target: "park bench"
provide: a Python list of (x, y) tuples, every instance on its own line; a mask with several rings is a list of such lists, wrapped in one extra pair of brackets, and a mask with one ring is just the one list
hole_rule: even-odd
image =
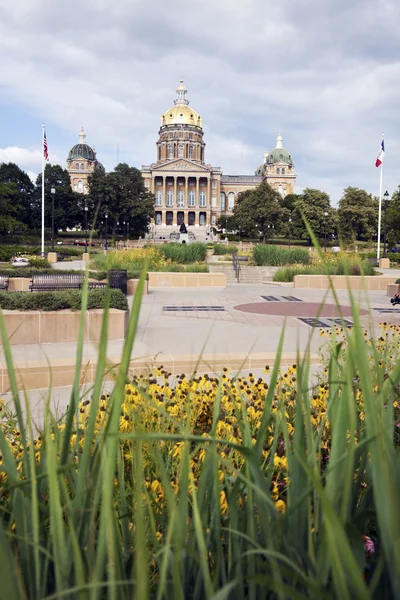
[(55, 274), (53, 275), (49, 274), (41, 275), (33, 275), (29, 288), (32, 292), (37, 291), (56, 291), (68, 289), (81, 289), (84, 278), (82, 274)]
[(0, 291), (8, 291), (9, 283), (9, 276), (7, 275), (0, 275)]

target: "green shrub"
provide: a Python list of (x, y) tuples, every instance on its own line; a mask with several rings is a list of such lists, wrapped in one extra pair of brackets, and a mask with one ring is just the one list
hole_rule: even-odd
[(310, 264), (310, 255), (307, 250), (298, 248), (289, 249), (285, 249), (270, 245), (258, 244), (253, 248), (252, 259), (257, 266), (280, 266), (292, 264)]
[(38, 269), (51, 269), (51, 265), (47, 259), (37, 256), (30, 256), (29, 259), (30, 267)]
[(361, 261), (358, 263), (345, 263), (322, 265), (305, 267), (299, 266), (288, 266), (280, 268), (274, 275), (273, 281), (280, 282), (293, 282), (295, 275), (330, 275), (369, 276), (375, 275), (375, 271), (373, 265), (368, 261)]
[[(28, 311), (32, 310), (55, 311), (66, 309), (80, 310), (82, 294), (80, 290), (67, 290), (63, 291), (30, 293), (32, 292), (0, 292), (0, 308), (4, 310), (13, 310)], [(98, 309), (104, 307), (107, 289), (96, 289), (88, 291), (88, 309)], [(113, 289), (110, 292), (110, 308), (122, 310), (128, 310), (128, 305), (127, 300), (121, 290)]]
[(187, 244), (169, 243), (163, 245), (159, 247), (165, 258), (179, 264), (185, 264), (205, 261), (207, 254), (207, 248), (206, 244), (196, 242), (196, 243)]
[(215, 244), (214, 247), (214, 255), (223, 255), (237, 253), (239, 249), (235, 246), (227, 246), (220, 244)]
[(75, 274), (78, 272), (75, 270), (64, 270), (48, 268), (35, 268), (30, 266), (28, 267), (20, 267), (0, 268), (0, 274), (5, 275), (14, 278), (32, 278), (33, 275), (52, 274)]

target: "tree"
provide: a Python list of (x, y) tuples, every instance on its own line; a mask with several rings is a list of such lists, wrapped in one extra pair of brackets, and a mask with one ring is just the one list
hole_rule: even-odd
[[(387, 211), (386, 215), (387, 223), (387, 231), (388, 249), (400, 243), (400, 185), (394, 193), (391, 200), (387, 204)], [(382, 209), (382, 227), (384, 227), (384, 215)], [(383, 210), (383, 204), (382, 207)]]
[(97, 171), (89, 177), (89, 197), (93, 210), (98, 210), (98, 220), (104, 222), (106, 212), (108, 216), (107, 222), (111, 232), (115, 234), (118, 221), (120, 225), (125, 221), (129, 221), (130, 231), (137, 234), (142, 234), (146, 232), (154, 213), (154, 196), (145, 187), (141, 172), (136, 167), (131, 167), (125, 163), (120, 163), (112, 172), (107, 174)]
[(347, 240), (354, 239), (362, 241), (370, 240), (374, 238), (377, 232), (378, 210), (378, 201), (364, 190), (352, 187), (349, 187), (344, 190), (344, 194), (339, 202), (338, 213), (338, 218), (339, 232), (340, 236)]
[(217, 226), (219, 229), (223, 229), (227, 231), (228, 232), (233, 232), (237, 230), (235, 219), (233, 215), (221, 215), (217, 222)]
[[(81, 194), (73, 193), (71, 186), (69, 173), (59, 165), (53, 165), (47, 164), (44, 171), (45, 183), (45, 228), (51, 228), (52, 222), (52, 199), (51, 189), (55, 188), (54, 201), (54, 215), (55, 231), (75, 227), (80, 221), (80, 215), (82, 208), (79, 202)], [(39, 174), (36, 181), (36, 186), (34, 194), (34, 202), (32, 208), (32, 218), (33, 226), (37, 228), (41, 227), (42, 182), (42, 174)]]
[(22, 214), (22, 208), (20, 194), (16, 184), (14, 183), (6, 183), (0, 182), (0, 233), (8, 233), (13, 231), (25, 229), (26, 225), (22, 223), (19, 219), (20, 214)]
[(14, 190), (16, 193), (14, 200), (18, 205), (18, 221), (21, 222), (27, 226), (31, 226), (32, 214), (32, 206), (34, 191), (34, 185), (29, 176), (14, 163), (2, 163), (0, 166), (0, 182), (6, 184), (12, 184), (15, 186)]
[(238, 199), (237, 204), (234, 209), (234, 218), (238, 228), (239, 227), (249, 235), (257, 236), (261, 234), (264, 242), (271, 236), (273, 231), (279, 233), (281, 226), (282, 209), (280, 204), (281, 198), (280, 194), (274, 190), (269, 184), (263, 182), (253, 190), (247, 190), (238, 194)]
[[(292, 215), (293, 229), (293, 233), (294, 237), (310, 239), (304, 220), (305, 218), (317, 238), (324, 238), (326, 234), (329, 238), (336, 229), (336, 224), (335, 211), (331, 208), (329, 195), (321, 190), (306, 188), (303, 193), (297, 197)], [(324, 216), (327, 211), (328, 215)]]

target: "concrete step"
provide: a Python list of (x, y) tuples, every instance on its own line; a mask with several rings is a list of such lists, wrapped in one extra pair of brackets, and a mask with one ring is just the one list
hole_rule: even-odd
[[(272, 282), (274, 273), (278, 269), (275, 267), (261, 267), (245, 265), (240, 264), (240, 268), (239, 283), (249, 284), (254, 283)], [(210, 272), (219, 273), (224, 273), (227, 278), (227, 283), (237, 282), (235, 274), (231, 265), (220, 265), (217, 263), (210, 263), (209, 266)]]

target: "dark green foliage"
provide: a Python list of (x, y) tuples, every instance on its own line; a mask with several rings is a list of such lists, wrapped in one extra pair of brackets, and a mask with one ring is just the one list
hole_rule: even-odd
[(51, 269), (51, 265), (47, 259), (45, 258), (40, 257), (36, 256), (31, 256), (33, 257), (29, 257), (29, 259), (30, 267), (38, 269)]
[(236, 228), (250, 236), (262, 235), (263, 242), (270, 237), (274, 231), (279, 232), (282, 224), (283, 210), (280, 203), (281, 199), (281, 195), (268, 184), (263, 182), (253, 190), (247, 190), (238, 194), (237, 204), (234, 209), (234, 221)]
[[(128, 228), (123, 224), (129, 221), (129, 233), (138, 235), (146, 232), (151, 218), (154, 213), (154, 197), (145, 187), (141, 172), (137, 169), (121, 162), (112, 172), (106, 173), (101, 170), (97, 170), (88, 178), (90, 193), (85, 199), (89, 209), (88, 214), (90, 227), (95, 227), (104, 238), (107, 231), (108, 241), (118, 232), (121, 236)], [(84, 211), (81, 220), (81, 226), (85, 228)]]
[(269, 245), (258, 244), (253, 249), (253, 254), (252, 258), (256, 265), (261, 266), (280, 266), (292, 264), (310, 264), (310, 255), (307, 250), (299, 248), (287, 249)]
[(21, 278), (31, 278), (35, 275), (54, 274), (75, 274), (78, 272), (75, 270), (61, 270), (49, 268), (22, 267), (21, 267), (12, 267), (8, 268), (0, 268), (0, 274), (5, 275), (14, 278), (18, 277)]
[(183, 264), (205, 261), (207, 254), (207, 248), (206, 244), (200, 243), (185, 244), (171, 243), (160, 246), (160, 251), (164, 254), (165, 258), (171, 260), (176, 263)]
[(214, 247), (214, 255), (224, 255), (228, 254), (237, 253), (239, 249), (235, 246), (225, 246), (221, 244), (215, 244)]
[(373, 238), (377, 231), (378, 213), (378, 201), (364, 190), (352, 187), (348, 187), (344, 191), (343, 197), (340, 199), (337, 214), (338, 214), (339, 232), (340, 237), (346, 239), (369, 240)]
[(280, 282), (293, 282), (295, 275), (341, 275), (358, 276), (362, 275), (367, 276), (371, 276), (375, 275), (375, 271), (371, 262), (367, 261), (362, 261), (358, 264), (352, 263), (347, 265), (343, 263), (326, 265), (312, 266), (286, 266), (281, 268), (274, 274), (273, 281)]
[[(29, 246), (25, 245), (0, 245), (0, 262), (6, 262), (11, 260), (16, 255), (26, 256), (38, 255), (40, 258), (41, 249), (40, 245)], [(80, 257), (85, 250), (85, 248), (79, 248), (72, 246), (57, 246), (55, 250), (58, 254), (62, 254), (64, 257), (69, 256)], [(51, 247), (45, 247), (45, 254), (51, 251)]]
[[(13, 310), (28, 311), (32, 310), (55, 311), (66, 309), (80, 310), (82, 294), (80, 290), (64, 290), (66, 291), (30, 293), (32, 292), (0, 292), (0, 308), (4, 310)], [(101, 289), (97, 289), (88, 291), (88, 309), (100, 309), (104, 307), (107, 290)], [(122, 310), (128, 310), (128, 305), (127, 300), (121, 290), (114, 289), (110, 291), (110, 308)]]

